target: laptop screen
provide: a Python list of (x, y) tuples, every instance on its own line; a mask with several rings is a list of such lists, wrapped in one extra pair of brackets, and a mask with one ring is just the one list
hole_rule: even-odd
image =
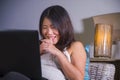
[(33, 80), (40, 80), (41, 78), (41, 65), (40, 61), (39, 46), (39, 40), (38, 31), (34, 30), (8, 30), (6, 31), (0, 31), (0, 76), (4, 76), (7, 73), (11, 71), (19, 72), (27, 76)]

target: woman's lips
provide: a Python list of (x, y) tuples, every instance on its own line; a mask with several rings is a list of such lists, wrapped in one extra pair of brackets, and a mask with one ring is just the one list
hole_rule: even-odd
[(55, 36), (53, 36), (48, 39), (52, 40), (53, 43), (55, 39)]

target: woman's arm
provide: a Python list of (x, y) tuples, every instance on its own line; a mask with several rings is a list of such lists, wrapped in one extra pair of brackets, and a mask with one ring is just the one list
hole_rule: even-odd
[(86, 55), (85, 50), (82, 44), (83, 43), (77, 42), (73, 42), (70, 47), (69, 49), (70, 51), (71, 59), (71, 63), (69, 62), (64, 54), (52, 44), (50, 42), (48, 39), (44, 39), (46, 40), (42, 40), (42, 44), (40, 46), (41, 50), (40, 50), (41, 52), (46, 51), (50, 52), (52, 54), (57, 57), (60, 67), (61, 66), (63, 73), (64, 71), (65, 76), (69, 78), (71, 80), (82, 80), (84, 79), (85, 69), (86, 59)]
[(72, 43), (72, 44), (70, 48), (71, 52), (72, 50), (71, 55), (71, 61), (73, 62), (70, 63), (65, 56), (65, 55), (62, 54), (64, 53), (58, 52), (56, 56), (58, 58), (59, 62), (60, 65), (64, 73), (68, 78), (68, 79), (73, 80), (84, 80), (85, 69), (86, 59), (86, 55), (83, 45), (79, 42), (76, 42)]

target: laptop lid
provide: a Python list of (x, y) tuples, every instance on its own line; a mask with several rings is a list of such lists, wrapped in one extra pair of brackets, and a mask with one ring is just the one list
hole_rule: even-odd
[(5, 31), (0, 31), (0, 76), (2, 76), (11, 71), (14, 71), (19, 72), (27, 76), (33, 80), (40, 80), (41, 78), (41, 65), (40, 61), (39, 46), (39, 40), (38, 31), (34, 30), (7, 30)]

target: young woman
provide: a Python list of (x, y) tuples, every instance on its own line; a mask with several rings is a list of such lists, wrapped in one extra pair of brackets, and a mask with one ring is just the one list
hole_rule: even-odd
[(41, 37), (42, 37), (40, 47), (41, 62), (42, 66), (42, 77), (44, 77), (48, 79), (49, 80), (84, 80), (85, 72), (86, 57), (86, 53), (84, 48), (81, 42), (79, 41), (75, 41), (74, 36), (73, 27), (71, 21), (67, 12), (64, 8), (58, 5), (53, 5), (55, 6), (51, 6), (44, 10), (40, 18), (39, 28)]

